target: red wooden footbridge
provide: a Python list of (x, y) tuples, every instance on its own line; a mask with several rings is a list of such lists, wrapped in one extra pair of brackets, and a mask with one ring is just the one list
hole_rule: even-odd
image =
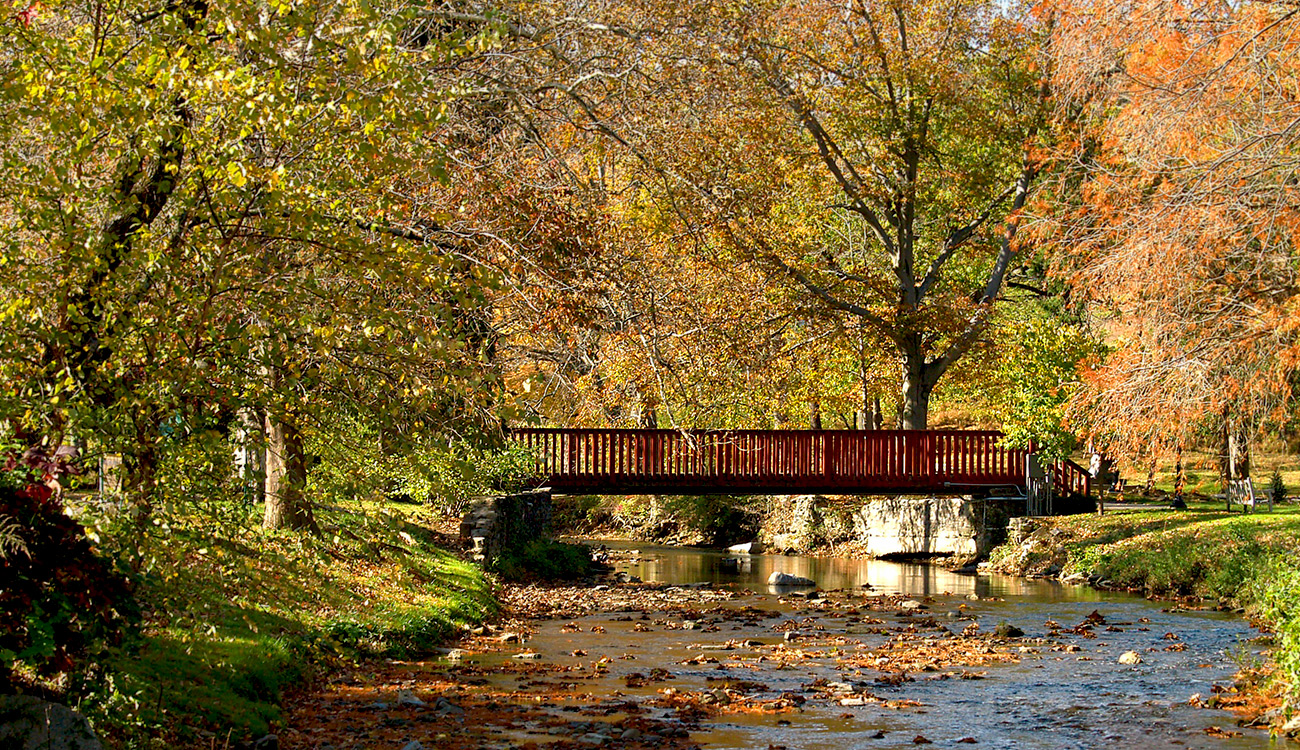
[[(528, 449), (536, 458), (536, 482), (558, 494), (784, 494), (811, 493), (844, 494), (986, 494), (1002, 491), (1025, 492), (1028, 450), (1000, 447), (1001, 432), (990, 431), (938, 430), (711, 430), (522, 428), (509, 430), (510, 442)], [(1086, 498), (1090, 492), (1090, 475), (1072, 460), (1057, 461), (1050, 471), (1055, 497)]]

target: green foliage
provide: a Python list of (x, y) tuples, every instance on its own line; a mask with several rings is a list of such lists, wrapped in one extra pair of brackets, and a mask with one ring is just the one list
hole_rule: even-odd
[(1140, 589), (1159, 595), (1194, 595), (1217, 599), (1238, 599), (1261, 571), (1261, 564), (1277, 547), (1277, 541), (1253, 519), (1226, 516), (1217, 522), (1189, 521), (1184, 514), (1127, 513), (1122, 521), (1091, 521), (1092, 516), (1076, 523), (1086, 527), (1105, 522), (1108, 530), (1103, 534), (1090, 533), (1083, 538), (1067, 542), (1068, 560), (1067, 569), (1094, 574), (1119, 586)]
[(158, 445), (159, 462), (155, 488), (155, 502), (164, 514), (201, 517), (219, 528), (227, 529), (246, 524), (254, 514), (233, 463), (235, 443), (220, 424), (208, 416), (194, 415), (188, 420), (176, 420), (171, 434), (163, 438)]
[(479, 623), (496, 612), (491, 584), (479, 568), (440, 548), (426, 511), (419, 507), (352, 504), (352, 510), (321, 510), (322, 538), (264, 531), (251, 524), (215, 528), (205, 516), (158, 514), (142, 535), (125, 534), (120, 520), (106, 519), (99, 532), (112, 545), (138, 546), (139, 596), (148, 614), (142, 636), (111, 649), (100, 668), (86, 677), (77, 691), (98, 725), (126, 745), (166, 731), (197, 742), (196, 731), (234, 729), (236, 737), (264, 733), (280, 719), (279, 702), (283, 692), (323, 665), (368, 656), (401, 657), (423, 653), (468, 625)]
[(1060, 458), (1070, 453), (1076, 446), (1076, 437), (1066, 424), (1065, 409), (1070, 395), (1079, 384), (1079, 373), (1082, 363), (1100, 353), (1101, 345), (1084, 326), (1050, 315), (1043, 315), (1005, 325), (1004, 344), (996, 372), (991, 411), (1002, 424), (1007, 444), (1020, 447), (1034, 443), (1051, 458)]
[(552, 528), (563, 533), (580, 533), (597, 528), (613, 519), (613, 515), (607, 510), (602, 496), (590, 495), (569, 495), (552, 497)]
[(280, 718), (278, 702), (285, 691), (301, 681), (307, 674), (314, 655), (294, 636), (221, 640), (191, 638), (175, 632), (155, 634), (110, 655), (102, 669), (89, 676), (79, 691), (83, 704), (111, 736), (128, 745), (142, 744), (143, 736), (178, 731), (182, 737), (191, 737), (195, 727), (223, 728), (239, 736), (265, 734)]
[(703, 495), (699, 496), (675, 496), (664, 499), (664, 509), (678, 518), (688, 527), (702, 534), (708, 544), (715, 546), (725, 546), (753, 538), (757, 530), (757, 519), (745, 510), (745, 502), (748, 498)]
[(489, 361), (490, 327), (485, 307), (496, 277), (438, 234), (441, 210), (418, 196), (445, 176), (438, 132), (452, 99), (444, 65), (493, 45), (491, 24), (411, 41), (422, 11), (414, 6), (360, 3), (280, 5), (130, 0), (107, 9), (96, 2), (35, 5), (24, 24), (7, 17), (0, 31), (0, 183), (0, 422), (11, 421), (24, 445), (88, 442), (125, 458), (128, 498), (151, 504), (155, 473), (177, 435), (218, 428), (246, 409), (311, 425), (347, 409), (380, 424), (430, 432), (450, 428), (471, 439), (494, 426), (500, 382)]
[(492, 568), (507, 580), (516, 581), (547, 580), (570, 580), (585, 577), (592, 572), (591, 549), (585, 546), (540, 539), (528, 543), (518, 550), (509, 551), (492, 563)]
[(1280, 469), (1275, 468), (1271, 476), (1268, 490), (1271, 501), (1275, 506), (1286, 502), (1287, 488), (1281, 474)]
[(11, 681), (21, 666), (43, 677), (87, 667), (79, 660), (118, 640), (135, 615), (135, 605), (127, 578), (96, 552), (80, 525), (65, 514), (63, 506), (44, 485), (30, 485), (20, 490), (0, 488), (0, 518), (8, 521), (0, 531), (9, 537), (0, 559), (0, 686)]
[(633, 526), (642, 526), (649, 522), (654, 511), (653, 503), (645, 496), (627, 496), (615, 501), (614, 515), (620, 519), (624, 519), (627, 524)]
[(525, 491), (533, 463), (531, 456), (522, 448), (509, 446), (504, 448), (479, 447), (462, 440), (446, 440), (437, 435), (407, 434), (395, 429), (383, 430), (357, 419), (337, 420), (326, 428), (309, 432), (308, 452), (319, 459), (309, 472), (308, 493), (323, 500), (385, 499), (434, 506), (446, 512), (459, 512), (470, 497), (501, 492)]
[(433, 486), (446, 508), (459, 511), (470, 497), (488, 494), (520, 492), (531, 488), (527, 481), (531, 476), (534, 464), (533, 457), (523, 447), (513, 446), (502, 449), (485, 449), (473, 447), (461, 441), (456, 441), (432, 463)]
[(1276, 650), (1274, 660), (1288, 689), (1288, 700), (1293, 706), (1300, 702), (1300, 560), (1295, 553), (1274, 555), (1260, 565), (1260, 575), (1254, 579), (1249, 589), (1259, 615), (1275, 633)]

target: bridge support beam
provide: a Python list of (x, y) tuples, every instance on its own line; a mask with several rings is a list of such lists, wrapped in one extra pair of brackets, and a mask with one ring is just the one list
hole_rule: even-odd
[(867, 553), (874, 557), (952, 555), (963, 557), (982, 557), (1004, 540), (1009, 517), (1023, 512), (1023, 500), (1005, 500), (964, 496), (952, 497), (923, 497), (902, 496), (871, 499), (854, 516), (855, 534), (864, 545)]

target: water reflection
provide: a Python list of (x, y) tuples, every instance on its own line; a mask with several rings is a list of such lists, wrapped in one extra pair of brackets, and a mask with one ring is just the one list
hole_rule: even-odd
[(946, 594), (959, 595), (975, 594), (981, 597), (1026, 597), (1041, 601), (1097, 601), (1101, 593), (1085, 586), (1065, 586), (1053, 581), (1031, 580), (1011, 576), (958, 574), (935, 565), (855, 558), (772, 555), (737, 555), (708, 549), (660, 546), (626, 541), (586, 540), (589, 544), (604, 544), (615, 550), (636, 550), (640, 554), (627, 561), (618, 561), (616, 568), (647, 581), (682, 584), (707, 582), (768, 593), (786, 591), (767, 586), (768, 577), (778, 571), (811, 579), (823, 590), (870, 587), (872, 591), (922, 596)]

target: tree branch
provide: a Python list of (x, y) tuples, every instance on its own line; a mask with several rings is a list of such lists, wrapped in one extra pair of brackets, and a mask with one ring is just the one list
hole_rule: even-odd
[(917, 294), (918, 301), (924, 298), (938, 280), (942, 268), (955, 252), (968, 241), (979, 227), (986, 223), (996, 208), (1016, 191), (1019, 184), (1019, 179), (990, 202), (981, 214), (964, 226), (953, 231), (945, 240), (940, 252), (931, 263), (918, 287)]

